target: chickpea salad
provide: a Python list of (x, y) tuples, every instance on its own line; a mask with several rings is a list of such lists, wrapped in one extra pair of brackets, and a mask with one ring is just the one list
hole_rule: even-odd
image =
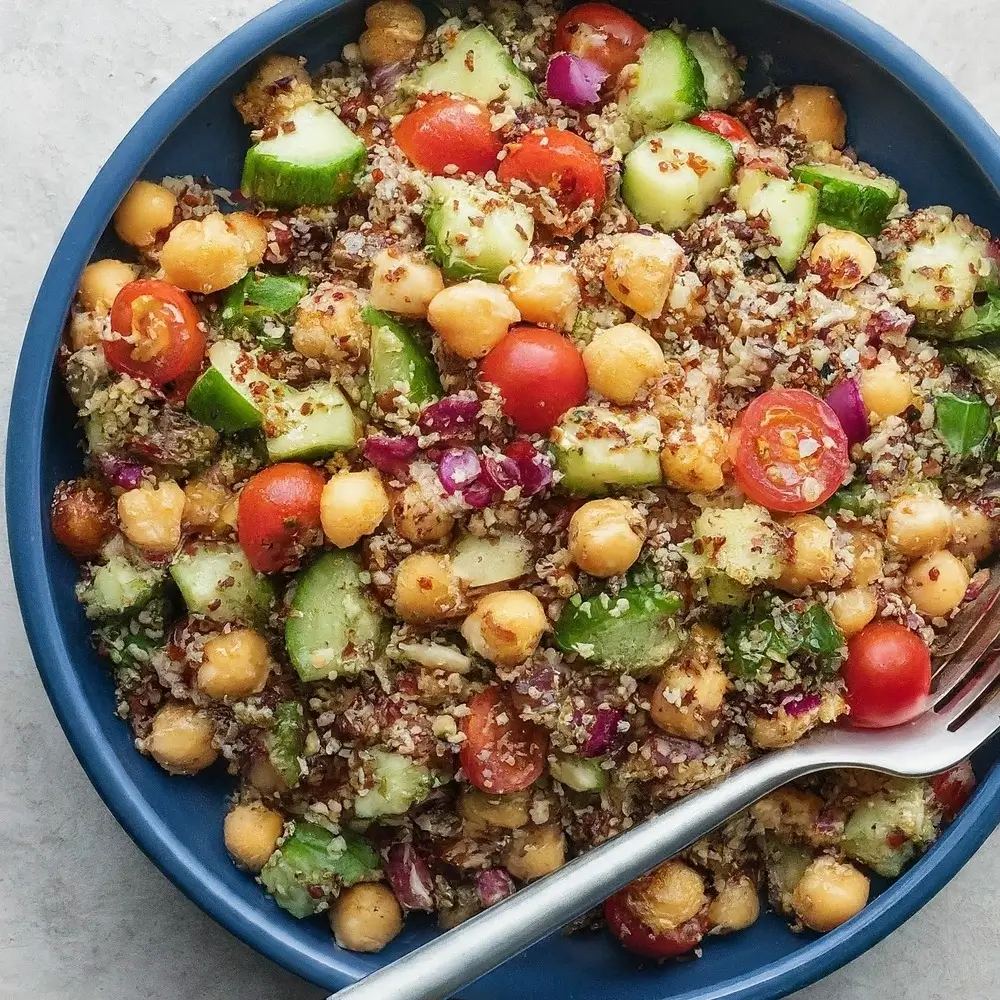
[[(250, 144), (238, 193), (191, 176), (135, 183), (113, 217), (123, 252), (85, 268), (58, 361), (85, 435), (86, 472), (55, 491), (52, 532), (82, 566), (77, 594), (115, 676), (118, 708), (142, 753), (176, 776), (224, 766), (238, 781), (219, 831), (231, 856), (290, 915), (328, 918), (339, 947), (376, 952), (400, 932), (409, 911), (428, 911), (447, 929), (753, 758), (829, 725), (892, 726), (920, 713), (929, 693), (931, 645), (986, 583), (998, 540), (994, 475), (1000, 390), (1000, 253), (988, 233), (944, 207), (911, 207), (899, 183), (861, 160), (847, 141), (848, 116), (832, 89), (809, 82), (749, 98), (743, 91), (745, 60), (717, 31), (642, 25), (612, 6), (493, 3), (427, 14), (404, 0), (379, 0), (367, 9), (365, 33), (312, 74), (295, 55), (269, 55), (235, 102)], [(866, 906), (872, 875), (894, 878), (930, 845), (972, 792), (973, 771), (965, 764), (930, 781), (902, 781), (845, 769), (784, 788), (609, 900), (574, 930), (608, 928), (628, 950), (655, 960), (699, 953), (704, 938), (747, 929), (767, 904), (798, 930), (831, 931)]]

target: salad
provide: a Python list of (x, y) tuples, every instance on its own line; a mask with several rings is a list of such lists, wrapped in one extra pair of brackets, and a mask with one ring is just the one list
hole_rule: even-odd
[[(85, 473), (55, 491), (52, 533), (81, 566), (77, 596), (116, 678), (117, 708), (141, 751), (173, 775), (224, 766), (237, 781), (219, 832), (234, 860), (295, 918), (326, 914), (339, 947), (375, 952), (398, 934), (409, 911), (428, 911), (447, 929), (746, 762), (828, 725), (891, 726), (919, 714), (929, 693), (933, 641), (985, 584), (998, 539), (994, 486), (1000, 370), (1000, 255), (989, 234), (946, 208), (910, 206), (905, 191), (847, 145), (848, 116), (832, 89), (811, 83), (745, 96), (745, 61), (718, 31), (644, 25), (604, 2), (559, 8), (501, 1), (428, 16), (405, 0), (377, 0), (359, 40), (312, 74), (296, 56), (269, 55), (234, 103), (250, 134), (240, 191), (191, 176), (135, 183), (113, 217), (122, 252), (83, 271), (58, 362), (85, 437)], [(831, 931), (866, 906), (872, 874), (894, 878), (930, 845), (967, 799), (975, 779), (968, 764), (925, 783), (844, 770), (789, 785), (615, 896), (576, 929), (607, 927), (629, 951), (658, 960), (696, 951), (704, 938), (749, 928), (768, 904), (799, 930)]]

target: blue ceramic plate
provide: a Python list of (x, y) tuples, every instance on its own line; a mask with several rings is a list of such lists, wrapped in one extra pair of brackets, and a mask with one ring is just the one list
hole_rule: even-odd
[[(53, 359), (78, 275), (92, 254), (114, 249), (104, 230), (119, 199), (138, 175), (206, 174), (222, 186), (237, 187), (248, 134), (229, 104), (255, 58), (272, 47), (307, 55), (314, 65), (330, 60), (361, 31), (363, 4), (354, 0), (284, 0), (215, 47), (156, 102), (108, 161), (75, 214), (47, 272), (31, 319), (14, 389), (7, 473), (8, 524), (18, 595), (39, 671), (67, 736), (99, 793), (138, 845), (186, 894), (238, 937), (292, 971), (332, 990), (403, 954), (432, 935), (431, 923), (415, 918), (383, 954), (368, 957), (336, 949), (324, 920), (298, 922), (275, 906), (225, 855), (220, 829), (229, 782), (223, 774), (176, 780), (134, 751), (128, 728), (113, 715), (113, 690), (108, 672), (89, 646), (87, 624), (73, 597), (76, 566), (52, 541), (47, 513), (55, 484), (81, 467), (70, 406), (53, 372)], [(947, 81), (901, 43), (836, 0), (675, 0), (624, 4), (649, 23), (679, 17), (697, 27), (717, 26), (751, 57), (750, 90), (768, 83), (821, 82), (837, 88), (849, 112), (851, 139), (865, 158), (901, 180), (914, 205), (948, 204), (1000, 232), (1000, 196), (990, 177), (1000, 177), (1000, 139)], [(973, 801), (929, 853), (847, 925), (823, 938), (792, 935), (780, 919), (769, 914), (746, 933), (706, 942), (703, 961), (642, 969), (604, 934), (552, 939), (476, 983), (464, 994), (470, 1000), (500, 1000), (526, 995), (602, 1000), (626, 990), (633, 1000), (736, 998), (748, 1000), (777, 997), (815, 981), (876, 943), (916, 911), (954, 875), (1000, 821), (1000, 771), (993, 751), (977, 761), (982, 783)]]

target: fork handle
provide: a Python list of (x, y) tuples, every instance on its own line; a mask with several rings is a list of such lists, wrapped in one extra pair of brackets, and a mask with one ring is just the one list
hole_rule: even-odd
[(796, 777), (832, 766), (820, 749), (805, 745), (766, 755), (741, 768), (716, 785), (686, 797), (657, 816), (578, 857), (555, 872), (334, 995), (337, 1000), (442, 1000), (593, 908), (632, 881), (684, 849), (763, 796)]

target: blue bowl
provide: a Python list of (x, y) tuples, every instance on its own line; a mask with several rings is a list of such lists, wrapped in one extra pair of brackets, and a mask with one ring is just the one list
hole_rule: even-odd
[[(195, 779), (173, 779), (133, 749), (128, 727), (115, 718), (110, 673), (89, 646), (87, 624), (73, 597), (76, 567), (52, 539), (47, 511), (55, 484), (79, 471), (81, 454), (71, 427), (74, 415), (53, 371), (53, 360), (78, 274), (94, 253), (115, 251), (105, 229), (117, 202), (140, 173), (156, 179), (169, 174), (206, 174), (221, 185), (236, 187), (248, 136), (229, 103), (249, 73), (248, 64), (271, 47), (308, 56), (314, 65), (328, 61), (361, 30), (363, 4), (355, 0), (285, 0), (234, 33), (198, 62), (153, 105), (107, 163), (75, 213), (44, 280), (30, 323), (15, 382), (7, 463), (8, 525), (18, 597), (39, 671), (66, 734), (99, 793), (138, 845), (183, 892), (237, 936), (287, 968), (333, 991), (430, 938), (431, 923), (411, 918), (404, 933), (377, 957), (336, 949), (324, 921), (296, 921), (275, 906), (226, 856), (221, 834), (224, 799), (231, 786), (221, 769)], [(681, 18), (696, 26), (717, 26), (751, 57), (750, 87), (808, 81), (834, 85), (848, 108), (852, 140), (865, 158), (901, 180), (914, 205), (948, 204), (1000, 232), (1000, 196), (990, 177), (1000, 177), (1000, 139), (949, 83), (904, 45), (836, 0), (676, 0), (666, 9), (654, 2), (626, 4), (647, 21)], [(849, 924), (822, 938), (792, 935), (780, 919), (768, 914), (746, 933), (706, 942), (703, 961), (642, 969), (604, 934), (552, 939), (478, 982), (464, 993), (467, 1000), (507, 1000), (512, 994), (603, 999), (625, 990), (636, 1000), (777, 997), (815, 981), (875, 944), (930, 899), (977, 849), (1000, 820), (1000, 774), (995, 751), (984, 751), (976, 763), (982, 782), (971, 803), (928, 854), (898, 881), (888, 886)]]

